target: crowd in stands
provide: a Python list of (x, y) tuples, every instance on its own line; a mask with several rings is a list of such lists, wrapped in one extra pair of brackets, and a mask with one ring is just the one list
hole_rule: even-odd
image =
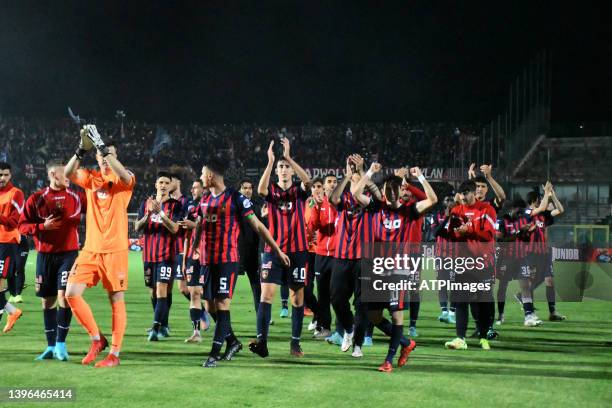
[[(228, 125), (162, 125), (140, 122), (94, 121), (105, 139), (116, 141), (120, 160), (137, 175), (138, 182), (130, 208), (131, 212), (136, 211), (138, 203), (153, 190), (152, 186), (158, 169), (178, 165), (185, 180), (183, 193), (187, 194), (188, 186), (193, 178), (198, 176), (202, 165), (212, 155), (219, 155), (227, 159), (235, 178), (242, 176), (246, 168), (263, 168), (267, 160), (266, 151), (271, 140), (278, 140), (282, 136), (292, 139), (292, 153), (304, 167), (343, 167), (343, 159), (350, 153), (360, 153), (369, 160), (380, 160), (387, 166), (453, 167), (463, 146), (466, 149), (479, 126), (467, 126), (445, 123), (422, 124), (408, 123), (378, 124), (346, 124), (330, 126), (316, 125), (292, 126)], [(78, 138), (78, 126), (69, 119), (0, 118), (0, 160), (12, 163), (15, 183), (28, 194), (47, 184), (45, 165), (49, 159), (69, 159), (76, 149)], [(92, 154), (86, 160), (85, 165), (95, 165)]]

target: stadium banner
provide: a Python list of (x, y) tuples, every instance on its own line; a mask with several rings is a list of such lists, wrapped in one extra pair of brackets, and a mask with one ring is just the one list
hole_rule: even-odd
[[(454, 168), (447, 168), (437, 167), (435, 168), (422, 168), (421, 170), (424, 176), (430, 181), (449, 181), (456, 180), (458, 174), (463, 175), (464, 171), (462, 169)], [(304, 167), (305, 172), (306, 171), (310, 178), (324, 177), (329, 174), (334, 175), (340, 179), (344, 177), (345, 168), (341, 167)], [(247, 177), (256, 179), (260, 177), (264, 169), (262, 168), (247, 168), (245, 174)], [(386, 175), (395, 173), (396, 168), (383, 168), (381, 172), (375, 176), (382, 180)]]
[(489, 302), (496, 280), (515, 281), (516, 286), (520, 280), (529, 280), (535, 288), (534, 300), (546, 302), (545, 280), (553, 277), (558, 302), (580, 302), (588, 298), (612, 301), (612, 264), (609, 257), (602, 255), (612, 253), (609, 249), (597, 251), (598, 256), (593, 256), (593, 249), (574, 247), (560, 248), (534, 245), (528, 242), (493, 243), (487, 242), (405, 243), (379, 242), (362, 245), (361, 274), (360, 280), (362, 301), (369, 304), (400, 306), (409, 301), (410, 295), (418, 292), (422, 301), (437, 301), (440, 289), (450, 291), (452, 298), (459, 302)]

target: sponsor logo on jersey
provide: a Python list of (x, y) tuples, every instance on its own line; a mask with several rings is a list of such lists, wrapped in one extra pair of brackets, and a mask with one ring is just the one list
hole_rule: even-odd
[(109, 193), (107, 189), (103, 188), (102, 189), (96, 190), (96, 194), (98, 198), (98, 199), (103, 200), (107, 199), (109, 197)]

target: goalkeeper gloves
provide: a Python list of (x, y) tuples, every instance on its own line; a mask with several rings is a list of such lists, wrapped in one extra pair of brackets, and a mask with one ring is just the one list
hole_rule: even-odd
[(80, 131), (80, 139), (79, 146), (75, 153), (75, 154), (80, 161), (83, 157), (87, 151), (91, 150), (92, 147), (93, 149), (93, 145), (87, 134), (88, 132), (85, 126)]
[(95, 125), (86, 125), (87, 133), (87, 137), (92, 144), (93, 144), (103, 157), (107, 156), (109, 153), (109, 149), (104, 143)]

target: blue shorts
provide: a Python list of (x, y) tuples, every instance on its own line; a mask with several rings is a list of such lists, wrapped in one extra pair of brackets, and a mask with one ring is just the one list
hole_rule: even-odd
[(292, 289), (298, 289), (304, 287), (307, 280), (307, 275), (308, 251), (301, 251), (303, 252), (287, 253), (290, 260), (290, 267), (285, 267), (274, 253), (263, 253), (260, 278), (262, 283), (273, 283), (279, 285), (288, 285)]
[(176, 257), (174, 264), (174, 273), (173, 278), (179, 280), (184, 280), (185, 278), (183, 268), (183, 261), (184, 255), (182, 254), (177, 254)]
[(14, 273), (16, 266), (17, 258), (19, 254), (18, 244), (8, 243), (2, 243), (0, 246), (0, 279), (6, 279)]
[(365, 310), (370, 311), (383, 310), (387, 310), (391, 313), (398, 311), (408, 310), (410, 302), (409, 297), (409, 291), (405, 290), (387, 290), (386, 293), (388, 297), (389, 301), (385, 302), (375, 301), (377, 302), (362, 302)]
[(552, 277), (554, 276), (553, 272), (552, 253), (549, 251), (542, 253), (533, 253), (529, 254), (528, 258), (528, 262), (536, 279), (541, 278)]
[(144, 276), (145, 286), (151, 288), (155, 288), (156, 283), (168, 283), (172, 280), (173, 270), (173, 262), (167, 261), (163, 261), (159, 262), (144, 262)]
[(229, 262), (225, 263), (202, 265), (200, 269), (200, 274), (204, 276), (204, 298), (209, 300), (214, 299), (231, 299), (233, 295), (240, 266), (238, 262)]
[(185, 278), (188, 287), (204, 287), (206, 282), (206, 276), (201, 274), (201, 266), (199, 260), (193, 260), (192, 258), (188, 258), (186, 262), (185, 269)]
[(78, 255), (78, 250), (58, 253), (43, 253), (39, 252), (37, 256), (36, 269), (36, 281), (35, 286), (36, 292), (36, 296), (41, 297), (56, 297), (58, 290), (65, 290), (69, 274)]

